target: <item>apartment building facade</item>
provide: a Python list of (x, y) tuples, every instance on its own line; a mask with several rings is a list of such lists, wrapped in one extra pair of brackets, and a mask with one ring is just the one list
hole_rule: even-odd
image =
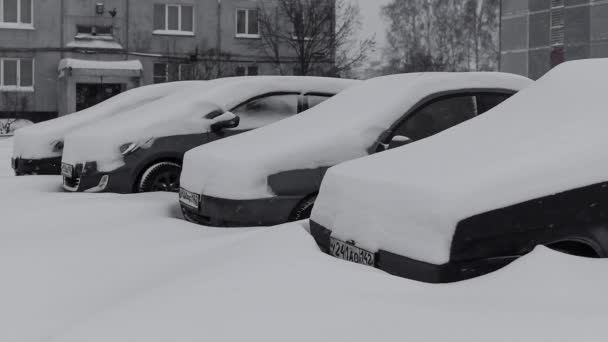
[(516, 73), (535, 79), (540, 77), (554, 66), (564, 61), (588, 58), (608, 57), (608, 0), (503, 0), (501, 11), (501, 71)]
[(256, 0), (0, 0), (0, 116), (5, 118), (18, 117), (37, 122), (84, 109), (116, 94), (134, 87), (167, 81), (214, 78), (220, 76), (270, 74), (277, 74), (275, 66), (260, 50), (252, 47), (260, 38)]

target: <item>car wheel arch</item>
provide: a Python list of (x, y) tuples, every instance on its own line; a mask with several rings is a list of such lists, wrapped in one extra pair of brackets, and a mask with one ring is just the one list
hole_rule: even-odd
[(138, 192), (139, 185), (146, 171), (155, 165), (161, 163), (173, 163), (177, 164), (181, 166), (183, 165), (183, 159), (177, 156), (169, 155), (164, 156), (158, 156), (154, 158), (150, 158), (140, 164), (135, 171), (133, 179), (132, 188), (133, 192), (136, 193)]
[(603, 253), (599, 245), (593, 241), (587, 238), (573, 237), (566, 238), (550, 242), (551, 243), (545, 243), (544, 246), (551, 249), (568, 254), (582, 257), (597, 258), (603, 257), (605, 253)]
[[(289, 216), (289, 221), (296, 221), (307, 218), (309, 217), (313, 207), (318, 195), (318, 191), (307, 195), (302, 198), (293, 208)], [(307, 211), (311, 211), (306, 218), (305, 216)]]

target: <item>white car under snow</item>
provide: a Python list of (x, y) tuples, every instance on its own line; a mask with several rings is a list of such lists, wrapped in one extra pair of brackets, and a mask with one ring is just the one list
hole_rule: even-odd
[(380, 268), (393, 274), (430, 282), (447, 282), (469, 278), (492, 271), (529, 252), (537, 245), (545, 245), (574, 255), (608, 257), (608, 136), (605, 131), (608, 121), (604, 90), (605, 76), (608, 72), (608, 59), (568, 62), (560, 65), (533, 84), (483, 116), (413, 145), (337, 166), (329, 170), (322, 185), (311, 219), (312, 232), (321, 247), (336, 257)]
[(369, 80), (348, 89), (302, 115), (290, 118), (248, 133), (193, 149), (186, 154), (181, 182), (183, 190), (182, 209), (187, 219), (206, 225), (223, 226), (241, 226), (272, 225), (304, 218), (309, 215), (325, 171), (333, 165), (422, 139), (481, 114), (530, 84), (531, 80), (517, 75), (501, 73), (480, 72), (476, 73), (428, 73), (393, 75)]
[(60, 174), (60, 168), (65, 136), (69, 133), (77, 129), (104, 119), (127, 112), (133, 109), (158, 100), (205, 82), (201, 81), (183, 81), (139, 87), (122, 93), (94, 106), (75, 113), (19, 129), (15, 132), (13, 150), (13, 167), (17, 175), (38, 174)]
[(324, 101), (359, 81), (320, 77), (278, 76), (257, 76), (212, 80), (154, 102), (136, 108), (122, 115), (113, 117), (75, 131), (66, 136), (62, 164), (62, 172), (65, 190), (77, 192), (112, 192), (121, 193), (163, 191), (178, 191), (182, 159), (185, 152), (195, 147), (260, 127), (298, 114)]

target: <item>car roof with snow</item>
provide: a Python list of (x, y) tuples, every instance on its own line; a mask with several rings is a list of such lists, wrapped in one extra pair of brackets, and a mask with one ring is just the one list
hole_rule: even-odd
[(264, 94), (289, 92), (298, 93), (324, 93), (335, 94), (358, 82), (354, 80), (320, 77), (290, 76), (253, 76), (221, 79), (206, 82), (204, 87), (189, 89), (135, 109), (122, 115), (113, 117), (83, 128), (67, 135), (63, 158), (68, 161), (80, 162), (88, 160), (107, 160), (115, 158), (119, 147), (126, 142), (141, 142), (160, 137), (191, 134), (205, 133), (213, 122), (205, 116), (215, 110), (228, 111), (250, 99)]
[(604, 84), (608, 65), (608, 58), (564, 63), (552, 70), (532, 85), (483, 115), (415, 144), (337, 166), (328, 170), (313, 212), (312, 220), (333, 231), (332, 235), (339, 239), (355, 240), (359, 246), (371, 251), (384, 250), (428, 263), (441, 264), (449, 261), (451, 242), (459, 222), (475, 215), (534, 199), (608, 180), (608, 162), (604, 152), (608, 149), (607, 124)]
[(13, 152), (13, 157), (29, 158), (33, 159), (60, 156), (61, 150), (53, 151), (53, 145), (58, 142), (63, 141), (65, 135), (74, 130), (107, 117), (130, 111), (145, 104), (157, 101), (162, 98), (205, 83), (205, 81), (182, 81), (135, 88), (117, 95), (101, 103), (81, 111), (20, 129), (15, 132)]
[(420, 73), (385, 76), (365, 81), (348, 89), (299, 116), (289, 118), (251, 132), (202, 146), (187, 152), (181, 179), (183, 188), (210, 196), (233, 199), (267, 198), (273, 196), (267, 185), (267, 176), (285, 171), (333, 166), (338, 163), (367, 155), (368, 151), (387, 130), (409, 110), (431, 95), (467, 90), (499, 90), (518, 91), (533, 82), (524, 77), (511, 74), (487, 72), (465, 73)]

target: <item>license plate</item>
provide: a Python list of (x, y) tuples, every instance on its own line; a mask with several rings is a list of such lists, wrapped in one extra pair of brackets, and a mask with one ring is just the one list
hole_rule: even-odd
[(200, 195), (181, 188), (179, 192), (179, 199), (181, 203), (190, 207), (198, 210), (199, 209), (200, 199)]
[(357, 247), (353, 245), (334, 238), (330, 236), (330, 255), (344, 260), (353, 262), (369, 266), (375, 266), (375, 257), (374, 253), (368, 251)]
[(61, 168), (61, 173), (64, 177), (71, 178), (73, 177), (73, 171), (74, 169), (73, 165), (62, 163)]

